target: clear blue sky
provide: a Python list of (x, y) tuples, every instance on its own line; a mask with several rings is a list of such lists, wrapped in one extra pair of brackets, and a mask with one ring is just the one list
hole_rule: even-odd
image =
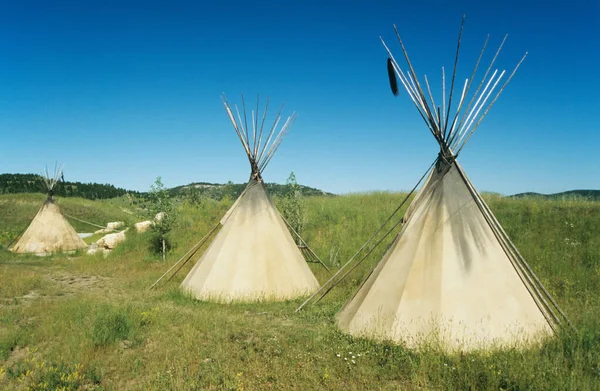
[(240, 93), (270, 95), (273, 102), (287, 101), (287, 112), (298, 111), (298, 120), (264, 175), (266, 181), (283, 183), (292, 170), (301, 183), (338, 193), (374, 190), (409, 190), (437, 154), (437, 146), (404, 92), (395, 99), (390, 92), (385, 65), (386, 55), (378, 37), (383, 36), (398, 56), (400, 52), (391, 25), (396, 23), (419, 73), (439, 80), (441, 66), (451, 69), (461, 14), (467, 14), (459, 77), (467, 77), (487, 33), (491, 34), (490, 46), (496, 47), (506, 32), (510, 35), (497, 65), (510, 69), (527, 50), (528, 58), (461, 155), (462, 163), (477, 188), (507, 194), (526, 191), (549, 192), (586, 188), (600, 189), (600, 9), (598, 0), (541, 1), (343, 1), (201, 2), (103, 1), (1, 1), (0, 10), (0, 172), (37, 172), (58, 160), (64, 164), (67, 180), (108, 183), (129, 189), (146, 190), (159, 174), (168, 187), (195, 182), (245, 182), (250, 174), (246, 158), (219, 100), (222, 91), (237, 102)]

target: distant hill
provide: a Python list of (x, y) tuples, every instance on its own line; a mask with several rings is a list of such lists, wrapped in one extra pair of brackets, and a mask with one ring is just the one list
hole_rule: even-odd
[(533, 197), (555, 200), (570, 199), (600, 200), (600, 190), (572, 190), (559, 193), (551, 194), (543, 194), (532, 192), (521, 193), (510, 196), (514, 198)]
[[(122, 188), (118, 188), (110, 184), (86, 183), (65, 181), (59, 183), (55, 189), (55, 195), (66, 197), (79, 197), (91, 200), (116, 198), (128, 194), (144, 198), (148, 193), (127, 190)], [(247, 185), (233, 183), (221, 184), (202, 182), (196, 182), (190, 184), (169, 189), (170, 194), (175, 197), (191, 195), (219, 200), (226, 196), (232, 199), (236, 199)], [(0, 174), (0, 194), (29, 193), (47, 193), (42, 176), (35, 174)], [(274, 183), (266, 183), (267, 189), (272, 196), (280, 196), (286, 193), (287, 186)], [(323, 195), (332, 196), (333, 194), (317, 189), (300, 185), (303, 196)]]
[[(226, 196), (232, 199), (236, 199), (242, 192), (247, 184), (235, 184), (233, 183), (221, 184), (202, 182), (196, 182), (189, 184), (168, 189), (172, 196), (182, 196), (197, 195), (203, 197), (219, 200)], [(281, 196), (285, 194), (288, 186), (274, 183), (267, 183), (266, 186), (271, 196)], [(325, 192), (321, 190), (302, 185), (300, 185), (301, 191), (304, 196), (333, 196), (334, 194)]]
[[(66, 182), (59, 182), (54, 191), (55, 195), (66, 197), (79, 197), (91, 200), (100, 199), (106, 199), (118, 197), (128, 193), (138, 193), (115, 187), (110, 184), (86, 183), (64, 181)], [(29, 193), (46, 193), (46, 188), (42, 176), (35, 174), (0, 174), (0, 194)]]

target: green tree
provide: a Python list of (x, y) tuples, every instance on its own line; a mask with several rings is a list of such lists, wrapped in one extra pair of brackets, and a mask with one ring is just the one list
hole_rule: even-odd
[(199, 189), (199, 188), (194, 185), (191, 185), (187, 190), (185, 196), (186, 201), (192, 206), (197, 206), (201, 205), (202, 201), (202, 195)]
[[(295, 173), (291, 172), (286, 182), (286, 188), (282, 200), (283, 215), (293, 229), (294, 229), (300, 236), (307, 222), (305, 202), (303, 198), (301, 186), (297, 184)], [(297, 244), (301, 244), (300, 238), (295, 237)]]
[(167, 246), (169, 245), (168, 236), (167, 236), (171, 230), (176, 219), (176, 211), (173, 203), (168, 191), (165, 187), (160, 176), (159, 176), (151, 186), (149, 194), (149, 205), (148, 210), (150, 215), (150, 219), (153, 220), (153, 230), (157, 233), (157, 237), (159, 241), (163, 262), (166, 257)]
[(227, 205), (231, 204), (236, 197), (235, 197), (233, 193), (234, 191), (234, 184), (232, 181), (228, 181), (227, 183), (221, 186), (220, 193), (221, 193), (220, 198), (220, 202), (225, 205)]

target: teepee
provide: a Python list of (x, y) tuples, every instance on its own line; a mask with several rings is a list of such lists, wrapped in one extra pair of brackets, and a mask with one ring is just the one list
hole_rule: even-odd
[(62, 169), (55, 168), (54, 175), (50, 177), (47, 168), (43, 177), (47, 192), (47, 198), (38, 212), (20, 238), (9, 250), (16, 253), (30, 253), (38, 255), (47, 255), (51, 253), (72, 251), (87, 247), (86, 243), (77, 235), (77, 233), (63, 215), (53, 198), (54, 190), (62, 175)]
[(309, 294), (318, 289), (319, 285), (289, 232), (286, 223), (277, 210), (268, 194), (262, 178), (262, 174), (296, 118), (295, 112), (288, 118), (277, 133), (276, 130), (281, 121), (282, 105), (269, 131), (264, 128), (269, 103), (267, 102), (261, 119), (257, 108), (251, 112), (251, 130), (248, 126), (245, 104), (243, 102), (243, 121), (237, 106), (234, 107), (238, 118), (224, 95), (222, 100), (228, 115), (248, 157), (251, 169), (250, 179), (245, 189), (220, 222), (222, 227), (210, 245), (181, 284), (183, 290), (192, 293), (197, 299), (224, 302), (238, 301), (283, 300)]
[[(521, 346), (552, 334), (562, 321), (563, 314), (524, 260), (467, 176), (457, 160), (459, 154), (524, 59), (520, 61), (491, 99), (493, 93), (504, 78), (505, 71), (491, 71), (504, 42), (500, 46), (477, 88), (468, 100), (469, 89), (487, 44), (487, 39), (470, 78), (463, 83), (456, 111), (451, 111), (462, 29), (461, 25), (452, 80), (446, 106), (446, 93), (442, 93), (441, 106), (436, 106), (427, 76), (422, 84), (418, 79), (397, 30), (397, 34), (409, 71), (403, 71), (382, 39), (388, 54), (388, 72), (393, 94), (398, 95), (398, 78), (441, 149), (425, 182), (401, 221), (405, 224), (380, 261), (353, 296), (337, 314), (337, 325), (344, 331), (357, 336), (400, 342), (412, 347), (430, 342), (449, 350), (468, 350), (498, 346)], [(445, 75), (442, 67), (442, 87), (445, 91)], [(422, 88), (426, 85), (427, 97)]]

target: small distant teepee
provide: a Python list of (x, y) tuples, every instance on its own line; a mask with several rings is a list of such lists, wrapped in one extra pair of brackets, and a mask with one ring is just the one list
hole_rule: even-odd
[(29, 253), (39, 255), (46, 255), (57, 252), (64, 252), (77, 250), (87, 247), (86, 243), (77, 235), (77, 233), (62, 214), (58, 206), (53, 199), (54, 190), (57, 184), (62, 179), (62, 169), (55, 167), (54, 175), (50, 177), (47, 168), (43, 177), (47, 192), (47, 198), (38, 212), (20, 238), (9, 250), (15, 253)]
[(245, 189), (220, 222), (222, 227), (211, 244), (181, 284), (182, 289), (191, 293), (199, 299), (225, 302), (238, 301), (285, 300), (312, 293), (318, 289), (319, 285), (288, 230), (286, 223), (274, 205), (268, 194), (262, 178), (262, 173), (295, 120), (295, 113), (288, 117), (279, 132), (275, 132), (280, 122), (282, 105), (270, 130), (263, 133), (268, 107), (268, 101), (261, 119), (258, 110), (251, 112), (251, 130), (249, 127), (244, 104), (243, 121), (237, 108), (237, 121), (227, 100), (223, 97), (223, 104), (248, 157), (251, 168), (250, 179)]

